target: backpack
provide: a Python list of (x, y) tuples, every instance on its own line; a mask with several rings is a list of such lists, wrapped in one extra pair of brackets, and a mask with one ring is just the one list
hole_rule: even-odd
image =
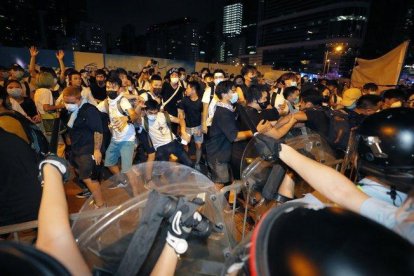
[[(171, 140), (173, 140), (172, 130), (171, 125), (171, 121), (168, 112), (164, 111), (163, 113), (165, 117), (167, 125), (170, 131)], [(144, 118), (144, 129), (148, 134), (149, 132), (149, 121), (147, 115), (145, 115)]]
[(3, 116), (8, 116), (13, 118), (19, 121), (29, 140), (30, 146), (33, 150), (35, 152), (37, 161), (40, 161), (44, 159), (46, 155), (49, 151), (49, 143), (45, 136), (39, 128), (25, 117), (18, 112), (10, 113), (6, 112), (4, 113), (0, 113), (0, 117)]
[[(124, 116), (128, 116), (129, 114), (125, 111), (122, 109), (121, 104), (121, 100), (125, 97), (121, 97), (117, 102), (117, 108), (120, 113)], [(104, 101), (106, 110), (109, 112), (109, 103), (107, 97)]]
[(323, 112), (328, 119), (329, 123), (329, 130), (327, 139), (329, 143), (334, 149), (341, 150), (346, 150), (350, 134), (350, 126), (348, 116), (348, 114), (343, 111), (338, 110), (326, 109), (319, 109)]

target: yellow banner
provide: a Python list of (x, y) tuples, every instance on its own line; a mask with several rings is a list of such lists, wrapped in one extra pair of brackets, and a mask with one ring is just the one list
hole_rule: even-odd
[(365, 84), (371, 82), (376, 83), (379, 87), (380, 91), (388, 89), (392, 86), (397, 85), (400, 74), (404, 60), (406, 51), (409, 45), (409, 41), (405, 41), (397, 47), (392, 50), (384, 55), (376, 59), (367, 60), (365, 59), (357, 58), (356, 62), (358, 65), (354, 67), (351, 79), (351, 83), (352, 87), (361, 88)]

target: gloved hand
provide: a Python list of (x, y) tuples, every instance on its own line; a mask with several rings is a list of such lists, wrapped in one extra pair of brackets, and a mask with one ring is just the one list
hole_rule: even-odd
[(62, 177), (64, 183), (68, 181), (69, 179), (70, 174), (69, 167), (69, 163), (64, 159), (59, 157), (54, 154), (48, 154), (44, 160), (40, 162), (39, 167), (39, 180), (42, 184), (44, 180), (43, 175), (43, 166), (46, 164), (50, 164), (56, 168), (57, 168), (60, 173), (61, 173)]
[(199, 199), (194, 200), (190, 202), (184, 199), (185, 198), (180, 198), (177, 205), (177, 209), (173, 215), (169, 218), (170, 225), (168, 231), (166, 240), (169, 245), (175, 250), (177, 254), (182, 254), (186, 252), (188, 248), (188, 244), (186, 240), (192, 230), (196, 228), (203, 219), (202, 215), (196, 210), (196, 209), (205, 202)]
[(266, 161), (276, 162), (279, 158), (279, 153), (281, 149), (281, 146), (279, 141), (263, 134), (259, 134), (254, 137), (256, 140), (255, 146), (258, 153), (261, 158)]

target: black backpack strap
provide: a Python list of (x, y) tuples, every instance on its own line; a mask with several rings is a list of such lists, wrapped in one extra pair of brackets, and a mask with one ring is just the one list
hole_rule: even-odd
[(147, 115), (145, 115), (144, 118), (144, 129), (148, 134), (149, 132), (149, 121)]
[(164, 113), (165, 119), (168, 127), (170, 131), (171, 140), (173, 140), (172, 130), (171, 125), (171, 120), (169, 115), (167, 111), (162, 112)]
[(272, 107), (274, 107), (277, 95), (277, 92), (273, 92), (275, 93), (272, 93), (271, 97), (271, 101), (270, 102)]
[(30, 99), (30, 94), (31, 90), (30, 92), (30, 87), (28, 83), (29, 82), (25, 82), (22, 84), (24, 84), (26, 91), (26, 97), (29, 97)]
[(125, 116), (129, 116), (128, 112), (127, 110), (123, 110), (121, 106), (121, 102), (124, 97), (121, 97), (117, 102), (117, 106), (118, 110), (121, 114)]

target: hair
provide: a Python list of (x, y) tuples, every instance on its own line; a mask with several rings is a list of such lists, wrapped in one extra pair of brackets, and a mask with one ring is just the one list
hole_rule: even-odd
[(186, 72), (186, 69), (182, 67), (181, 67), (177, 69), (179, 70), (177, 71), (182, 72)]
[(245, 81), (243, 76), (241, 75), (237, 75), (234, 77), (234, 81), (236, 81), (236, 79), (242, 79), (244, 83), (244, 81)]
[(404, 91), (397, 89), (390, 89), (385, 91), (384, 91), (382, 96), (384, 100), (385, 99), (390, 99), (395, 98), (403, 102), (406, 100), (406, 96), (404, 92)]
[(68, 74), (69, 81), (70, 81), (72, 80), (72, 76), (74, 75), (78, 75), (81, 76), (81, 75), (78, 71), (74, 70), (72, 71)]
[(95, 74), (96, 76), (99, 75), (103, 75), (106, 79), (107, 75), (106, 77), (106, 72), (102, 69), (98, 69), (99, 70), (96, 70)]
[(210, 68), (205, 67), (203, 68), (202, 68), (200, 72), (207, 71), (208, 75), (209, 74), (211, 73), (209, 69)]
[(47, 72), (42, 72), (36, 75), (36, 84), (37, 88), (49, 88), (53, 87), (54, 83), (54, 80), (53, 75)]
[(287, 72), (289, 73), (285, 73), (280, 76), (277, 80), (278, 83), (282, 83), (283, 85), (285, 84), (285, 80), (291, 79), (295, 79), (296, 81), (296, 74), (293, 72)]
[(206, 73), (204, 77), (204, 80), (208, 78), (213, 78), (214, 77), (213, 74), (209, 73)]
[(286, 100), (290, 95), (291, 95), (295, 93), (295, 91), (299, 91), (299, 88), (295, 86), (290, 86), (292, 87), (288, 87), (283, 90), (283, 95)]
[(118, 68), (117, 67), (116, 72), (118, 75), (119, 76), (121, 74), (128, 75), (127, 71), (123, 68)]
[(5, 82), (4, 88), (7, 89), (7, 86), (12, 83), (17, 83), (20, 87), (21, 89), (22, 87), (22, 86), (20, 82), (16, 80), (8, 80), (6, 84)]
[(152, 75), (150, 79), (150, 83), (152, 83), (154, 81), (161, 81), (162, 83), (162, 79), (161, 76), (157, 75)]
[(69, 86), (62, 91), (63, 96), (69, 97), (73, 97), (80, 98), (81, 96), (81, 89), (79, 87)]
[(321, 105), (323, 101), (323, 97), (320, 95), (319, 91), (313, 88), (306, 90), (303, 92), (302, 92), (300, 96), (303, 102), (307, 103), (310, 102), (314, 105), (319, 106)]
[(372, 82), (371, 83), (367, 83), (363, 85), (363, 89), (366, 90), (373, 91), (377, 91), (378, 89), (378, 85)]
[(380, 96), (376, 95), (364, 95), (359, 98), (356, 103), (356, 108), (362, 109), (366, 109), (374, 107), (380, 102), (382, 101), (382, 98)]
[(127, 79), (131, 82), (132, 85), (134, 85), (134, 81), (135, 82), (132, 76), (131, 75), (127, 75)]
[(315, 88), (319, 93), (319, 95), (322, 95), (323, 91), (327, 89), (327, 86), (324, 85), (320, 83), (318, 83), (315, 87)]
[(259, 101), (259, 100), (262, 96), (262, 91), (261, 87), (260, 87), (256, 85), (253, 85), (249, 87), (246, 94), (246, 102), (248, 103), (252, 103), (255, 101), (253, 100)]
[(40, 70), (40, 72), (46, 72), (50, 73), (53, 77), (53, 78), (57, 78), (57, 75), (54, 69), (53, 71), (53, 68), (47, 67), (41, 67)]
[(107, 80), (106, 82), (118, 84), (117, 85), (120, 87), (122, 87), (122, 82), (120, 78), (116, 76), (110, 76)]
[(146, 109), (149, 110), (159, 110), (159, 106), (158, 102), (154, 100), (151, 98), (150, 98), (146, 101), (145, 106), (146, 104)]
[(232, 81), (227, 80), (219, 83), (216, 88), (215, 93), (221, 101), (223, 94), (229, 93), (230, 89), (231, 91), (234, 85)]
[(220, 73), (224, 75), (222, 76), (225, 76), (225, 72), (221, 69), (216, 69), (215, 71), (214, 69), (213, 76), (217, 73)]
[(243, 66), (240, 72), (242, 76), (244, 76), (248, 74), (249, 72), (253, 72), (257, 71), (257, 68), (255, 66), (251, 65), (247, 65)]
[(201, 94), (201, 87), (199, 83), (200, 82), (194, 81), (190, 81), (189, 83), (188, 81), (188, 86), (191, 86), (189, 87), (194, 88), (198, 96), (199, 95)]

